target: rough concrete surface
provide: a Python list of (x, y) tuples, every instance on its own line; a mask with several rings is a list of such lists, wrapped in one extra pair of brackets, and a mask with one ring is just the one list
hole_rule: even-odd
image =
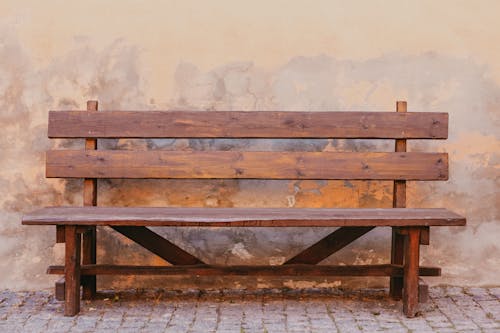
[(281, 332), (420, 332), (500, 332), (500, 288), (433, 287), (430, 291), (430, 301), (424, 305), (416, 318), (408, 319), (401, 312), (401, 303), (390, 300), (387, 296), (387, 290), (366, 289), (356, 292), (327, 289), (284, 290), (272, 289), (250, 292), (222, 290), (208, 293), (196, 291), (168, 292), (161, 290), (140, 290), (115, 293), (110, 291), (100, 294), (100, 300), (84, 302), (81, 314), (75, 317), (63, 317), (61, 302), (55, 301), (50, 293), (42, 291), (36, 292), (24, 292), (0, 291), (0, 331), (5, 332), (44, 332), (48, 333), (65, 332), (229, 332), (235, 333), (252, 332), (268, 333)]
[[(322, 111), (327, 110), (394, 110), (396, 100), (408, 100), (408, 111), (444, 111), (450, 114), (449, 140), (433, 142), (418, 140), (408, 142), (409, 151), (447, 151), (450, 155), (450, 181), (408, 183), (408, 207), (446, 207), (468, 217), (468, 227), (432, 229), (430, 246), (423, 249), (422, 264), (443, 266), (443, 276), (428, 282), (484, 286), (499, 285), (500, 251), (497, 240), (500, 233), (499, 157), (500, 89), (500, 31), (495, 14), (500, 10), (499, 2), (482, 0), (481, 4), (454, 1), (384, 2), (384, 7), (371, 2), (318, 1), (316, 5), (299, 1), (285, 3), (260, 1), (245, 4), (222, 1), (216, 4), (193, 2), (158, 2), (148, 6), (132, 1), (113, 2), (87, 1), (68, 7), (58, 1), (3, 1), (0, 5), (0, 152), (0, 287), (21, 290), (50, 287), (55, 279), (44, 274), (47, 265), (62, 262), (62, 247), (55, 244), (55, 229), (20, 226), (22, 213), (48, 205), (81, 205), (82, 181), (44, 179), (44, 152), (51, 148), (80, 148), (82, 140), (47, 140), (47, 110), (84, 109), (86, 99), (98, 99), (100, 109), (250, 110)], [(208, 180), (123, 181), (117, 180), (99, 182), (99, 205), (242, 207), (391, 207), (392, 186), (388, 182)], [(317, 228), (301, 229), (216, 229), (157, 229), (169, 239), (207, 262), (221, 264), (278, 264), (333, 230)], [(333, 140), (105, 140), (99, 147), (112, 149), (275, 150), (319, 151), (392, 150), (393, 142)], [(210, 279), (190, 281), (179, 278), (100, 278), (101, 288), (158, 287), (257, 288), (283, 287), (386, 286), (386, 279), (275, 279)], [(364, 264), (388, 262), (390, 230), (381, 228), (371, 232), (324, 262), (331, 264)], [(102, 262), (160, 264), (164, 262), (108, 229), (98, 229), (98, 254)]]

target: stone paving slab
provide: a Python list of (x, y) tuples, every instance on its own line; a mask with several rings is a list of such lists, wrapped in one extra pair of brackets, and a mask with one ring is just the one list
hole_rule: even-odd
[(348, 291), (325, 289), (283, 290), (271, 289), (252, 292), (223, 290), (206, 292), (190, 291), (139, 290), (118, 292), (108, 291), (100, 293), (97, 300), (82, 302), (82, 311), (77, 317), (63, 317), (63, 303), (55, 300), (51, 291), (17, 292), (6, 290), (0, 291), (0, 332), (176, 332), (234, 332), (238, 333), (311, 332), (500, 332), (500, 288), (435, 287), (430, 289), (430, 301), (421, 307), (421, 311), (416, 318), (410, 319), (402, 316), (402, 304), (387, 297), (387, 290), (366, 289), (355, 291)]

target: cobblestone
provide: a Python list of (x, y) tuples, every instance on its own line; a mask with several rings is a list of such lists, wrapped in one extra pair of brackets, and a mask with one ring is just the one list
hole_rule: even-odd
[(410, 320), (401, 314), (402, 304), (387, 297), (387, 290), (363, 290), (355, 291), (323, 290), (263, 290), (255, 292), (229, 291), (202, 292), (196, 291), (177, 292), (160, 290), (148, 291), (141, 290), (118, 292), (107, 291), (99, 294), (98, 300), (82, 301), (82, 312), (76, 317), (63, 317), (63, 303), (56, 301), (50, 291), (24, 292), (0, 291), (0, 332), (165, 332), (234, 332), (238, 333), (307, 332), (317, 333), (330, 332), (500, 332), (500, 288), (435, 287), (430, 289), (430, 301), (422, 307), (419, 316)]

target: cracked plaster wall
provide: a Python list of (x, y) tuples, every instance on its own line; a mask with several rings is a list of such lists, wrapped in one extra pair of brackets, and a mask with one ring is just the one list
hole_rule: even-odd
[[(500, 50), (494, 40), (500, 40), (500, 30), (488, 11), (461, 3), (448, 18), (438, 21), (436, 12), (444, 10), (446, 1), (436, 5), (426, 2), (406, 14), (411, 23), (402, 22), (396, 14), (399, 5), (388, 11), (370, 8), (388, 26), (375, 28), (367, 5), (346, 5), (342, 2), (317, 3), (332, 13), (305, 6), (265, 7), (261, 2), (245, 6), (184, 3), (154, 4), (163, 16), (125, 0), (119, 8), (94, 2), (71, 9), (59, 9), (57, 0), (42, 7), (32, 1), (18, 7), (8, 1), (0, 6), (0, 121), (2, 127), (0, 173), (0, 287), (18, 289), (49, 287), (55, 278), (44, 274), (46, 266), (62, 259), (62, 246), (54, 245), (55, 229), (20, 226), (21, 213), (47, 205), (81, 205), (81, 181), (44, 179), (44, 150), (52, 148), (80, 148), (81, 140), (47, 140), (46, 133), (48, 109), (82, 109), (87, 99), (98, 99), (102, 109), (264, 110), (314, 111), (323, 110), (393, 110), (396, 99), (408, 99), (409, 111), (444, 111), (450, 113), (450, 133), (448, 141), (409, 141), (409, 151), (447, 151), (450, 155), (450, 181), (408, 183), (408, 207), (447, 207), (468, 217), (467, 228), (433, 228), (430, 247), (423, 246), (422, 264), (443, 266), (443, 276), (428, 282), (473, 285), (497, 285), (500, 266), (499, 176)], [(390, 182), (329, 181), (185, 180), (116, 180), (99, 182), (99, 205), (242, 207), (391, 207), (392, 187)], [(317, 228), (299, 229), (161, 229), (157, 231), (207, 262), (222, 264), (277, 264), (333, 230)], [(276, 150), (316, 151), (393, 150), (392, 141), (308, 140), (192, 140), (102, 140), (99, 147), (113, 149)], [(331, 279), (203, 278), (100, 278), (101, 287), (154, 286), (173, 288), (200, 286), (206, 288), (233, 287), (382, 286), (386, 279)], [(324, 263), (382, 263), (388, 260), (390, 229), (379, 228), (328, 259)], [(162, 260), (103, 227), (98, 231), (99, 255), (103, 262), (165, 264)], [(149, 33), (155, 29), (165, 32), (164, 39)], [(401, 31), (389, 29), (400, 24)], [(500, 9), (498, 3), (487, 3)], [(100, 8), (93, 12), (92, 4)]]

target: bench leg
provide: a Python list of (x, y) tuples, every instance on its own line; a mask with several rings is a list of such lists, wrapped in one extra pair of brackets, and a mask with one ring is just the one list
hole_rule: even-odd
[[(91, 264), (96, 264), (96, 227), (91, 227), (88, 231), (83, 234), (82, 251), (82, 265)], [(82, 277), (82, 299), (87, 300), (94, 299), (96, 295), (96, 276), (95, 275), (91, 276), (86, 276)]]
[[(403, 265), (404, 253), (404, 236), (399, 233), (396, 227), (392, 227), (392, 235), (391, 258), (391, 264)], [(391, 277), (390, 280), (390, 292), (389, 290), (390, 297), (396, 300), (400, 300), (402, 298), (403, 282), (403, 277)]]
[(419, 257), (420, 235), (420, 229), (416, 227), (414, 228), (408, 228), (405, 237), (404, 247), (405, 247), (404, 271), (403, 282), (403, 311), (406, 316), (410, 318), (414, 317), (416, 315), (419, 301)]
[(418, 299), (419, 297), (419, 303), (427, 303), (429, 299), (429, 288), (427, 284), (420, 278), (419, 281), (419, 294)]
[(81, 234), (77, 233), (77, 226), (66, 226), (65, 229), (65, 305), (64, 312), (65, 316), (75, 316), (80, 310), (80, 272)]
[(55, 299), (59, 301), (64, 301), (65, 299), (65, 279), (66, 278), (62, 277), (55, 283)]

